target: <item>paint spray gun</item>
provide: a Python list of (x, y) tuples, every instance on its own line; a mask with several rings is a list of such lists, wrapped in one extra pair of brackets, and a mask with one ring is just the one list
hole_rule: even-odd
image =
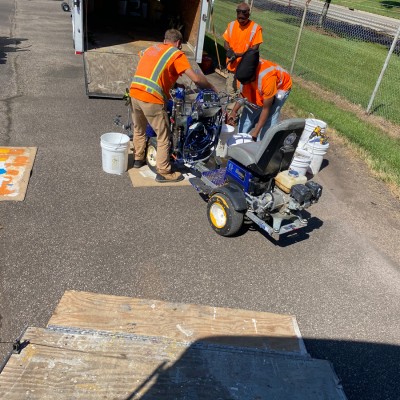
[(326, 144), (328, 141), (328, 137), (323, 133), (321, 128), (320, 126), (316, 126), (311, 134), (309, 138), (309, 140), (313, 139), (315, 137), (319, 137), (319, 140), (320, 144)]

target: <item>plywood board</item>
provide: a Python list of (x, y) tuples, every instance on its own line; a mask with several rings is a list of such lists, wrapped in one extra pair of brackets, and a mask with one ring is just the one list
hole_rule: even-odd
[(99, 96), (119, 98), (123, 97), (126, 88), (129, 88), (131, 79), (136, 68), (138, 60), (138, 56), (133, 54), (128, 55), (124, 54), (118, 54), (102, 52), (86, 52), (84, 56), (87, 90), (87, 94), (94, 97)]
[(188, 179), (194, 176), (185, 169), (181, 171), (185, 178), (185, 179), (179, 182), (170, 182), (160, 183), (155, 181), (156, 174), (150, 170), (147, 165), (140, 168), (132, 168), (128, 170), (128, 173), (132, 183), (133, 187), (137, 188), (140, 187), (159, 187), (174, 186), (178, 187), (183, 186), (187, 186), (191, 185)]
[(0, 201), (12, 200), (17, 201), (23, 201), (25, 197), (37, 149), (36, 147), (0, 147)]
[[(126, 88), (129, 88), (131, 80), (136, 70), (139, 59), (139, 52), (157, 43), (153, 40), (137, 39), (117, 37), (110, 35), (100, 35), (97, 39), (98, 45), (84, 53), (85, 76), (87, 88), (87, 95), (95, 97), (105, 97), (122, 98)], [(199, 70), (198, 64), (194, 61), (192, 52), (188, 46), (184, 45), (183, 50), (187, 56), (192, 66), (195, 70)]]
[(149, 339), (130, 335), (102, 334), (86, 334), (82, 332), (53, 331), (49, 329), (29, 328), (22, 339), (28, 343), (21, 353), (12, 355), (0, 376), (0, 397), (4, 400), (37, 399), (43, 400), (64, 399), (132, 399), (151, 400), (176, 399), (197, 400), (202, 399), (239, 400), (270, 399), (333, 400), (346, 399), (329, 362), (296, 356), (285, 356), (249, 349), (239, 351), (214, 345), (191, 344), (187, 346), (165, 339)]
[(118, 332), (155, 337), (163, 337), (182, 342), (193, 342), (201, 340), (214, 343), (219, 343), (245, 347), (250, 347), (267, 350), (291, 352), (301, 354), (307, 354), (294, 316), (237, 309), (224, 308), (190, 304), (171, 303), (155, 300), (150, 300), (74, 291), (66, 291), (49, 322), (48, 326), (72, 327), (82, 329)]

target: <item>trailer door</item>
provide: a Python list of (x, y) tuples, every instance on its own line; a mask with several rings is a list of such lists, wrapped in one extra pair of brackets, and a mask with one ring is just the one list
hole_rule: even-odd
[(83, 36), (84, 38), (83, 29), (83, 6), (84, 8), (83, 0), (73, 0), (72, 16), (73, 36), (75, 54), (82, 54), (84, 50), (84, 43)]
[(197, 63), (201, 63), (202, 61), (202, 55), (203, 51), (205, 34), (206, 30), (206, 24), (208, 16), (208, 11), (209, 7), (208, 0), (201, 0), (200, 9), (200, 14), (199, 27), (196, 47), (195, 48), (195, 59)]

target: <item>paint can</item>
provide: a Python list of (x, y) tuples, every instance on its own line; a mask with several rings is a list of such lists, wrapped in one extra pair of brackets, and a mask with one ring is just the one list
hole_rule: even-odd
[(102, 166), (104, 171), (111, 174), (116, 174), (120, 175), (127, 170), (128, 162), (128, 158), (129, 144), (130, 140), (129, 136), (121, 133), (112, 132), (101, 135), (102, 161)]
[(293, 170), (298, 172), (299, 176), (305, 176), (310, 165), (311, 164), (312, 156), (308, 151), (301, 149), (297, 148), (295, 152), (293, 159), (289, 168), (289, 170)]
[(225, 158), (227, 157), (228, 145), (228, 140), (233, 136), (235, 129), (236, 128), (232, 126), (227, 124), (223, 124), (221, 128), (221, 132), (218, 143), (216, 149), (216, 156), (220, 157)]

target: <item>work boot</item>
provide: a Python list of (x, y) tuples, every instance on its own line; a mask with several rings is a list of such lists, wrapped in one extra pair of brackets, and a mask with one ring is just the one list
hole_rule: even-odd
[(170, 172), (166, 173), (157, 173), (155, 180), (160, 183), (174, 182), (178, 182), (183, 180), (184, 178), (184, 176), (179, 172)]
[(133, 166), (133, 168), (140, 168), (144, 166), (145, 164), (146, 166), (146, 161), (144, 160), (135, 160)]

